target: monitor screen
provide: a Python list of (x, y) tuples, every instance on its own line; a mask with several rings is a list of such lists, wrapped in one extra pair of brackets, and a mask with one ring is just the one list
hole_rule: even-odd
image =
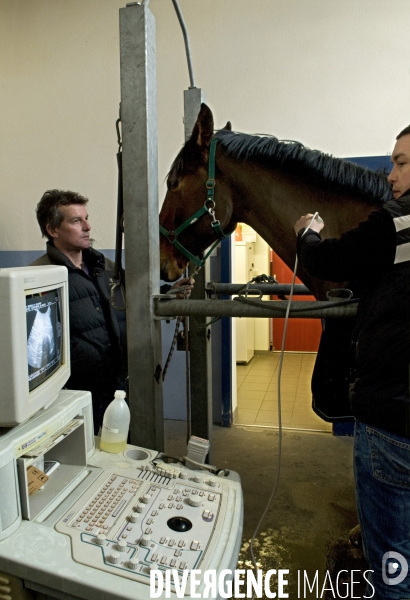
[(62, 333), (60, 293), (58, 289), (26, 295), (27, 350), (28, 368), (28, 383), (30, 392), (47, 380), (60, 366), (62, 357)]
[(70, 353), (68, 283), (67, 267), (47, 265), (45, 266), (21, 267), (0, 269), (0, 427), (11, 427), (24, 421), (54, 401), (70, 376)]

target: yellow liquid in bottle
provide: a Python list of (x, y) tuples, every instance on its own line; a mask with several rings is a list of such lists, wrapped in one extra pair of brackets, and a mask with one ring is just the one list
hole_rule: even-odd
[(101, 438), (100, 445), (100, 449), (107, 452), (112, 453), (119, 453), (123, 451), (126, 447), (126, 440), (119, 442), (111, 442), (103, 441)]

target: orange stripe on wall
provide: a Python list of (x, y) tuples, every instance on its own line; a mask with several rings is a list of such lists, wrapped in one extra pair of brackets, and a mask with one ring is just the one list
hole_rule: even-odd
[[(322, 328), (320, 319), (309, 319), (291, 318), (288, 322), (285, 346), (285, 351), (317, 352), (319, 344)], [(291, 283), (293, 276), (292, 272), (278, 256), (273, 250), (271, 256), (271, 272), (275, 277), (279, 283)], [(284, 319), (272, 318), (272, 330), (273, 350), (281, 350), (282, 342), (284, 323)], [(314, 296), (294, 296), (293, 301), (314, 300)], [(295, 283), (302, 283), (297, 277)]]

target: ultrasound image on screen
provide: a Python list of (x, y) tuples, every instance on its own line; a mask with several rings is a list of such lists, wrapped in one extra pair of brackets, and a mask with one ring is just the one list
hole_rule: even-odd
[(58, 369), (61, 364), (62, 340), (62, 333), (59, 290), (53, 290), (26, 296), (27, 345), (29, 392), (36, 388)]

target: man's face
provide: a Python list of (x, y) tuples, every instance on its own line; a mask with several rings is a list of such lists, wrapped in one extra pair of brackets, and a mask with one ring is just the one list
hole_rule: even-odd
[(388, 181), (392, 184), (393, 197), (396, 199), (403, 195), (406, 191), (410, 189), (410, 134), (406, 134), (397, 140), (392, 154), (391, 161), (393, 164), (392, 170), (388, 177)]
[(59, 211), (63, 216), (63, 220), (58, 228), (52, 229), (47, 227), (48, 232), (52, 236), (54, 244), (58, 249), (65, 253), (75, 252), (84, 250), (90, 248), (90, 233), (91, 227), (88, 221), (88, 213), (85, 206), (76, 204), (66, 206), (59, 206)]

